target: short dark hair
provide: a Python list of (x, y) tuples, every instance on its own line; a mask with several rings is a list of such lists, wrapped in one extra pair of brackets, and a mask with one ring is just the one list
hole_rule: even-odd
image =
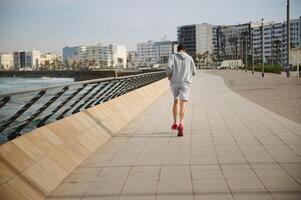
[(187, 49), (183, 46), (185, 45), (179, 44), (177, 47), (177, 51), (183, 51), (181, 50), (185, 51)]

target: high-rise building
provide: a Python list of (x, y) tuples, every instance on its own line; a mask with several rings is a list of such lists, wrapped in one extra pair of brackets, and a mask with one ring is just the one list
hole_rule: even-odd
[(21, 68), (20, 53), (19, 51), (15, 51), (17, 52), (13, 52), (13, 63), (15, 68), (17, 69)]
[(26, 58), (25, 51), (17, 51), (13, 52), (13, 64), (15, 68), (16, 69), (20, 69), (25, 67), (26, 65)]
[(217, 26), (212, 25), (207, 23), (201, 23), (203, 24), (199, 24), (180, 26), (177, 28), (177, 32), (178, 40), (179, 44), (183, 44), (186, 48), (187, 49), (187, 53), (191, 55), (194, 59), (200, 55), (206, 54), (213, 55), (218, 52), (217, 51)]
[(158, 42), (154, 41), (148, 41), (146, 42), (138, 43), (137, 45), (137, 49), (136, 53), (137, 55), (137, 60), (139, 63), (139, 65), (155, 64), (159, 63), (164, 64), (162, 63), (167, 63), (169, 55), (175, 52), (175, 50), (177, 46), (177, 42), (175, 41), (162, 41)]
[(87, 49), (87, 55), (86, 59), (90, 66), (110, 67), (114, 67), (125, 68), (126, 66), (127, 60), (126, 56), (127, 56), (126, 52), (126, 48), (124, 45), (108, 44), (97, 44), (99, 45), (92, 46), (88, 46)]
[(190, 54), (195, 60), (196, 54), (196, 25), (185, 25), (183, 26), (179, 26), (177, 29), (177, 35), (179, 44), (181, 44), (185, 46), (188, 54)]
[(196, 54), (203, 54), (207, 52), (211, 55), (214, 51), (213, 38), (213, 25), (206, 23), (202, 23), (204, 24), (197, 24), (196, 27)]
[(100, 45), (97, 45), (93, 46), (87, 46), (86, 51), (87, 58), (86, 56), (86, 58), (89, 66), (96, 66), (100, 65), (100, 49), (101, 49)]
[[(286, 64), (287, 49), (286, 46), (287, 37), (286, 26), (286, 22), (281, 23), (279, 22), (264, 22), (262, 31), (262, 22), (250, 22), (250, 23), (228, 26), (220, 26), (217, 30), (217, 42), (218, 54), (219, 60), (230, 59), (245, 59), (246, 53), (249, 60), (254, 54), (254, 59), (255, 63), (262, 62), (262, 46), (264, 49), (264, 61), (268, 63), (275, 63)], [(291, 27), (290, 30), (290, 38), (291, 48), (300, 47), (301, 43), (301, 18), (297, 19), (292, 19), (290, 22)], [(262, 33), (263, 35), (263, 41), (262, 38)]]
[[(266, 62), (273, 63), (282, 62), (283, 53), (283, 49), (282, 44), (284, 39), (283, 36), (283, 24), (281, 23), (271, 22), (267, 22), (263, 24), (263, 26), (264, 56)], [(251, 43), (253, 46), (254, 61), (257, 63), (262, 61), (262, 24), (259, 22), (254, 22), (256, 23), (251, 23)], [(250, 55), (253, 52), (249, 50), (248, 54)], [(250, 46), (252, 49), (252, 45)]]
[(219, 60), (232, 59), (242, 59), (244, 51), (244, 45), (246, 40), (247, 44), (247, 46), (250, 42), (250, 23), (246, 23), (246, 24), (233, 25), (227, 26), (220, 26), (217, 30), (216, 28), (217, 32), (218, 54), (218, 58)]
[(77, 50), (78, 46), (74, 47), (67, 47), (67, 46), (63, 48), (63, 61), (64, 63), (68, 63), (68, 62), (71, 58), (76, 56), (77, 54)]
[[(291, 19), (290, 22), (290, 48), (297, 48), (301, 47), (301, 16), (297, 19)], [(287, 61), (287, 47), (286, 49), (287, 41), (287, 30), (286, 32), (287, 27), (287, 23), (286, 20), (283, 24), (283, 32), (282, 51), (282, 63), (286, 63)]]
[(171, 54), (176, 52), (177, 44), (177, 42), (175, 41), (162, 41), (158, 42), (155, 42), (155, 48), (157, 53), (156, 54), (156, 62), (159, 63), (163, 63), (163, 64), (168, 62), (168, 59)]
[(142, 42), (137, 44), (137, 59), (139, 63), (139, 65), (149, 64), (153, 64), (157, 62), (157, 49), (154, 41), (148, 41), (146, 42)]
[(63, 60), (64, 64), (75, 66), (76, 65), (84, 65), (86, 60), (86, 46), (84, 45), (79, 45), (81, 46), (69, 47), (64, 47), (63, 50)]
[(218, 42), (218, 37), (217, 33), (219, 28), (221, 27), (219, 26), (217, 26), (213, 25), (212, 28), (212, 40), (213, 50), (213, 54), (214, 60), (217, 60), (218, 56), (218, 51), (219, 47)]
[(25, 62), (26, 67), (33, 68), (31, 69), (36, 69), (40, 67), (41, 55), (40, 51), (34, 50), (30, 51), (29, 51), (25, 53)]
[(25, 51), (21, 51), (20, 54), (20, 68), (25, 68), (26, 66), (26, 52)]

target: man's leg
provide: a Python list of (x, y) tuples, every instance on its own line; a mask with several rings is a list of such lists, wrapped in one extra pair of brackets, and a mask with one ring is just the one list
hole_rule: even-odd
[(185, 105), (186, 101), (180, 100), (180, 124), (184, 125), (182, 124), (184, 124), (184, 119), (186, 107)]
[(178, 106), (179, 102), (178, 104), (179, 100), (177, 99), (174, 100), (173, 108), (173, 112), (174, 124), (178, 123), (177, 122), (178, 108)]

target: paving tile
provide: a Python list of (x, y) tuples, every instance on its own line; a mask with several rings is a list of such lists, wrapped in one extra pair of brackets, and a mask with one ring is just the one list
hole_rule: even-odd
[(188, 166), (162, 166), (160, 174), (160, 181), (163, 180), (177, 181), (180, 180), (191, 180), (191, 176), (190, 167)]
[(120, 181), (121, 182), (116, 181), (108, 180), (107, 181), (101, 182), (95, 182), (90, 185), (88, 190), (85, 192), (84, 196), (104, 196), (102, 197), (111, 196), (118, 196), (120, 193), (122, 189), (124, 182)]
[(288, 173), (292, 176), (296, 178), (301, 178), (301, 164), (282, 164), (282, 165)]
[(103, 182), (108, 180), (117, 181), (122, 182), (120, 181), (125, 180), (128, 175), (130, 168), (131, 167), (105, 167), (99, 174), (95, 179), (94, 181), (97, 182)]
[(171, 180), (163, 180), (159, 182), (157, 194), (157, 199), (193, 199), (193, 191), (191, 181), (183, 180), (180, 181), (179, 179), (175, 185), (175, 182)]
[(268, 190), (273, 191), (301, 191), (301, 186), (293, 179), (289, 177), (282, 177), (278, 178), (272, 177), (263, 177), (265, 178), (260, 178), (263, 183), (268, 189)]
[(199, 195), (200, 194), (212, 192), (213, 193), (218, 192), (216, 193), (223, 192), (230, 193), (229, 189), (225, 180), (223, 179), (202, 179), (198, 180), (193, 180), (193, 189), (195, 193), (195, 194)]
[(273, 197), (267, 192), (234, 192), (233, 195), (235, 200), (273, 200)]
[(95, 178), (97, 175), (97, 173), (82, 173), (80, 174), (70, 174), (66, 179), (65, 178), (63, 182), (70, 183), (88, 182), (93, 182)]
[(158, 184), (158, 181), (150, 181), (136, 180), (132, 180), (126, 182), (120, 195), (121, 195), (121, 199), (136, 199), (140, 198), (145, 199), (153, 199), (155, 198)]
[(192, 178), (193, 180), (200, 179), (204, 180), (207, 179), (215, 179), (213, 180), (220, 179), (224, 179), (224, 177), (221, 170), (219, 168), (213, 169), (204, 169), (204, 167), (202, 166), (191, 166)]
[(291, 194), (282, 194), (278, 192), (273, 193), (272, 191), (272, 196), (273, 196), (275, 200), (300, 200), (301, 193), (299, 192), (291, 192)]
[(257, 179), (256, 174), (250, 169), (234, 169), (236, 170), (228, 169), (223, 169), (223, 173), (226, 179), (249, 179), (247, 180), (253, 179)]
[(160, 166), (141, 166), (137, 167), (132, 167), (132, 168), (128, 176), (127, 180), (133, 180), (138, 181), (142, 180), (147, 181), (158, 181), (159, 179)]
[(207, 194), (208, 193), (200, 194), (196, 194), (195, 196), (195, 200), (233, 200), (233, 198), (231, 194), (231, 193), (226, 192), (222, 192), (220, 193), (215, 193), (211, 194), (213, 193)]
[(58, 186), (53, 192), (52, 195), (55, 196), (71, 196), (69, 195), (76, 196), (81, 196), (86, 192), (90, 185), (90, 183), (85, 183), (79, 182), (81, 183), (63, 183)]

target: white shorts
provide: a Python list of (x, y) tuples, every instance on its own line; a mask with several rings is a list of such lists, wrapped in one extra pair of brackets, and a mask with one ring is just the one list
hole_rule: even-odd
[(177, 85), (179, 84), (171, 84), (170, 87), (171, 85), (172, 94), (173, 92), (174, 99), (178, 99), (184, 101), (188, 101), (189, 98), (190, 86), (185, 84)]

